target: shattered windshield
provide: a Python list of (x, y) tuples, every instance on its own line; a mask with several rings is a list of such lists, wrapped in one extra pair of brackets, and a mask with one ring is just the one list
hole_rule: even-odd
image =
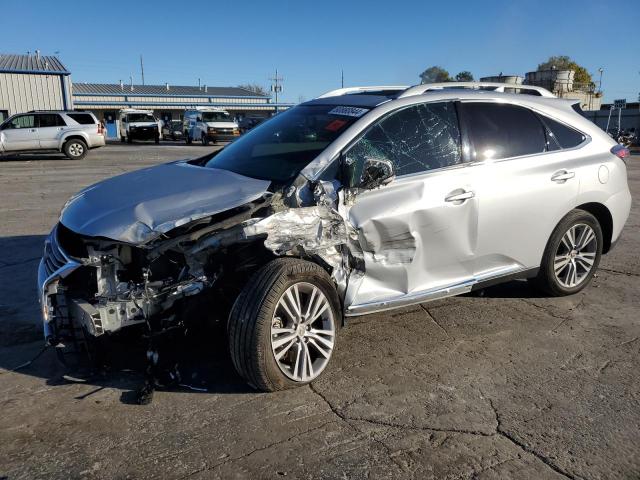
[(313, 105), (295, 107), (258, 126), (225, 148), (207, 161), (205, 167), (224, 169), (249, 177), (283, 183), (295, 178), (305, 166), (317, 156), (347, 128), (369, 110), (360, 108)]

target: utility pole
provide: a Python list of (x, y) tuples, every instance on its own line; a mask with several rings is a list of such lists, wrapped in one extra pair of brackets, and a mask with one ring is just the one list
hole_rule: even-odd
[(272, 82), (270, 90), (275, 94), (275, 104), (276, 102), (275, 112), (278, 113), (278, 94), (282, 92), (282, 82), (284, 78), (279, 76), (277, 68), (276, 68), (274, 77), (270, 78)]
[(140, 58), (141, 76), (142, 81), (142, 85), (145, 85), (144, 73), (143, 58), (141, 53)]
[(599, 91), (602, 92), (602, 78), (604, 70), (603, 68), (599, 68), (598, 71), (600, 75), (599, 76)]

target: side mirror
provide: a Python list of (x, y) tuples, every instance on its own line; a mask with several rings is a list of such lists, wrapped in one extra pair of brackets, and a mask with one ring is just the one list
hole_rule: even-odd
[(359, 187), (365, 189), (373, 189), (390, 183), (395, 177), (395, 170), (392, 162), (388, 159), (374, 158), (366, 157), (364, 165), (361, 179)]

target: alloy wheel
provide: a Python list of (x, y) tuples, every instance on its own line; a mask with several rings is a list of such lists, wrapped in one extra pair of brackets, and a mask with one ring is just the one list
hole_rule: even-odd
[(72, 156), (77, 157), (82, 155), (84, 151), (84, 147), (79, 143), (74, 143), (69, 146), (69, 152)]
[(319, 376), (326, 367), (331, 357), (335, 342), (335, 321), (332, 308), (329, 301), (323, 292), (316, 286), (306, 282), (299, 282), (289, 286), (279, 299), (273, 315), (271, 327), (271, 344), (274, 357), (281, 371), (292, 380), (300, 382), (308, 382)]
[(556, 278), (561, 285), (566, 288), (573, 288), (579, 285), (587, 278), (593, 267), (597, 254), (597, 237), (592, 227), (584, 223), (580, 223), (571, 226), (563, 236), (558, 246), (554, 259), (554, 270)]

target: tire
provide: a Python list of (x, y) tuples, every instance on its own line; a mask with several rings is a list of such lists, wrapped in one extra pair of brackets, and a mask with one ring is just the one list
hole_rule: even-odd
[(185, 140), (186, 144), (190, 144), (192, 143), (192, 139), (190, 137), (188, 132), (185, 132)]
[(121, 143), (125, 143), (125, 138), (124, 136), (120, 136), (120, 139)]
[(132, 144), (132, 138), (129, 136), (126, 137), (126, 141), (128, 144)]
[(80, 160), (84, 158), (88, 150), (87, 144), (78, 139), (72, 139), (65, 142), (63, 149), (64, 154), (71, 160)]
[[(342, 322), (340, 302), (333, 283), (326, 271), (314, 263), (294, 258), (279, 258), (268, 263), (253, 275), (236, 300), (229, 315), (227, 332), (232, 361), (237, 372), (255, 389), (269, 392), (287, 389), (307, 384), (319, 377), (326, 370), (335, 347), (337, 332)], [(286, 294), (299, 288), (299, 311), (307, 312), (314, 307), (309, 304), (322, 305), (322, 315), (305, 327), (304, 320), (296, 326), (290, 322), (281, 303), (287, 301)], [(294, 362), (294, 358), (306, 358), (305, 351), (310, 363), (300, 362), (306, 367), (293, 370), (299, 364)], [(323, 346), (329, 354), (321, 355), (317, 345)], [(291, 331), (284, 333), (274, 333), (272, 328)], [(276, 350), (283, 355), (280, 361), (276, 360)], [(282, 344), (277, 346), (274, 342)]]
[[(588, 212), (576, 209), (568, 213), (558, 224), (552, 233), (545, 249), (538, 276), (530, 280), (534, 287), (553, 296), (564, 296), (574, 294), (585, 288), (590, 282), (598, 266), (602, 254), (603, 236), (601, 227), (597, 219)], [(573, 230), (573, 237), (569, 234)], [(574, 238), (573, 243), (569, 238)]]
[(161, 137), (157, 136), (155, 138), (155, 144), (159, 144), (160, 142), (160, 138)]
[(201, 137), (201, 142), (203, 146), (208, 146), (209, 142), (209, 140), (207, 136), (203, 134)]

